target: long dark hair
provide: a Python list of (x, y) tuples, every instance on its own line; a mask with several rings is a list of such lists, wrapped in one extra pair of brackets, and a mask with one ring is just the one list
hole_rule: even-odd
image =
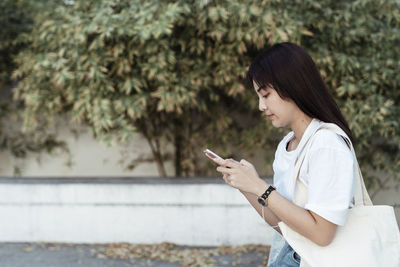
[(307, 115), (325, 122), (335, 123), (346, 133), (354, 146), (354, 139), (351, 131), (347, 123), (335, 101), (328, 91), (326, 86), (314, 62), (309, 54), (301, 47), (293, 43), (287, 42), (276, 44), (258, 54), (248, 69), (248, 77), (251, 83), (255, 82), (259, 87), (270, 86), (275, 89), (281, 98), (286, 99), (292, 99), (301, 110)]

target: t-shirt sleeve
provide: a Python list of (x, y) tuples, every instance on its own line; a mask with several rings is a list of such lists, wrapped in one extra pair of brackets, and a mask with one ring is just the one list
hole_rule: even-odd
[(308, 172), (309, 177), (308, 190), (308, 197), (307, 202), (304, 208), (312, 211), (329, 221), (338, 225), (344, 225), (347, 217), (349, 205), (353, 197), (354, 184), (353, 157), (350, 150), (340, 149), (329, 147), (322, 147), (310, 153)]

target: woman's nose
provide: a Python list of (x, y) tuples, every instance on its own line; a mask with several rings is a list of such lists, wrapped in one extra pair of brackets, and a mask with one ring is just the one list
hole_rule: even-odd
[(259, 100), (259, 110), (261, 111), (265, 111), (266, 110), (266, 106), (264, 102), (260, 99)]

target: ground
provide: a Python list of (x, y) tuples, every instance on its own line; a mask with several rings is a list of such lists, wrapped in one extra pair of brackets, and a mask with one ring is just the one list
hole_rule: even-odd
[(88, 267), (100, 267), (151, 266), (155, 267), (204, 266), (241, 266), (258, 267), (267, 265), (269, 250), (269, 246), (257, 245), (231, 246), (209, 247), (196, 247), (180, 246), (169, 243), (153, 244), (155, 245), (129, 244), (124, 243), (118, 244), (71, 244), (49, 243), (0, 243), (0, 258), (2, 267), (52, 267), (56, 266), (65, 267), (81, 266)]

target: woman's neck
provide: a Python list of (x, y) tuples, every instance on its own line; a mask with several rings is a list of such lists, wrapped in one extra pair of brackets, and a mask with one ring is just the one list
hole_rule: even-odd
[(312, 118), (304, 114), (302, 115), (304, 116), (299, 116), (299, 118), (295, 119), (290, 125), (290, 127), (294, 133), (293, 141), (294, 139), (296, 143), (300, 142), (302, 136), (310, 123), (311, 123), (312, 119)]

